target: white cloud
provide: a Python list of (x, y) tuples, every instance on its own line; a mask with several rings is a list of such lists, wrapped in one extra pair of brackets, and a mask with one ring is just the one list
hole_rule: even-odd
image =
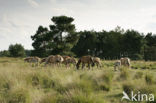
[(12, 43), (21, 43), (28, 49), (32, 48), (31, 43), (32, 45), (32, 41), (30, 37), (32, 35), (36, 32), (38, 26), (41, 25), (48, 27), (49, 24), (52, 24), (51, 20), (50, 20), (52, 16), (55, 16), (64, 15), (73, 17), (76, 20), (74, 21), (77, 30), (89, 30), (93, 29), (99, 31), (103, 29), (107, 30), (111, 30), (113, 29), (118, 25), (125, 29), (131, 29), (131, 28), (139, 31), (140, 32), (152, 32), (156, 33), (156, 9), (155, 4), (156, 6), (156, 0), (95, 0), (41, 0), (0, 0), (0, 15), (1, 13), (0, 20), (0, 44), (4, 44), (5, 45), (0, 45), (0, 50), (2, 50), (8, 48), (9, 44)]

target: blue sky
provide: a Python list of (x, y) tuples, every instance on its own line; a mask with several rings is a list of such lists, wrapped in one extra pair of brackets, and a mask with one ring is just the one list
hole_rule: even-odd
[(0, 0), (0, 50), (4, 50), (7, 49), (10, 44), (20, 43), (27, 49), (32, 49), (32, 41), (30, 37), (32, 35), (35, 33), (39, 25), (42, 25), (48, 27), (48, 25), (53, 23), (49, 20), (54, 16), (64, 15), (73, 17), (75, 19), (74, 23), (76, 26), (77, 31), (82, 30), (91, 30), (93, 29), (98, 31), (105, 30), (110, 30), (114, 29), (117, 25), (120, 26), (125, 29), (133, 29), (146, 33), (151, 32), (156, 33), (156, 0)]

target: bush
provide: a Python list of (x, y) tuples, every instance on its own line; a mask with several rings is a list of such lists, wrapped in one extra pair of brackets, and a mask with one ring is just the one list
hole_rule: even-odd
[(0, 51), (0, 57), (9, 57), (10, 55), (9, 51), (5, 50), (4, 51)]
[(15, 57), (24, 57), (25, 56), (25, 52), (24, 47), (20, 44), (14, 44), (16, 45), (11, 45), (9, 46), (9, 50), (8, 50), (10, 54), (10, 56)]

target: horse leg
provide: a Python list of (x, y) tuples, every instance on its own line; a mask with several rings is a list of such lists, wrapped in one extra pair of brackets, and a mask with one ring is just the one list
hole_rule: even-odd
[(84, 69), (85, 64), (83, 62), (82, 65), (82, 69)]
[(96, 62), (97, 68), (99, 68), (99, 64), (97, 63)]
[(88, 70), (90, 70), (90, 64), (88, 62)]

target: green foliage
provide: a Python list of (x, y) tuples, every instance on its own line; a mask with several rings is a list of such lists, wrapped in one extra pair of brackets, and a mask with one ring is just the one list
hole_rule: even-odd
[(95, 51), (97, 39), (96, 34), (94, 31), (83, 31), (85, 32), (81, 32), (79, 33), (80, 37), (79, 40), (75, 46), (74, 46), (72, 50), (77, 56), (90, 55), (94, 55), (96, 51)]
[(145, 46), (144, 49), (145, 49), (144, 52), (144, 58), (146, 61), (150, 60), (155, 61), (156, 59), (156, 45), (152, 46)]
[(32, 50), (25, 50), (26, 57), (33, 55), (31, 54)]
[(9, 51), (7, 50), (3, 50), (5, 51), (0, 51), (0, 57), (9, 57), (10, 55)]
[(32, 45), (34, 49), (31, 54), (37, 56), (44, 57), (52, 54), (55, 55), (55, 54), (68, 55), (80, 57), (80, 56), (87, 55), (97, 56), (101, 58), (110, 59), (118, 59), (126, 56), (134, 60), (143, 60), (141, 59), (150, 60), (156, 60), (156, 36), (151, 33), (148, 33), (145, 37), (144, 34), (132, 29), (125, 30), (118, 26), (113, 30), (109, 31), (104, 31), (106, 30), (100, 31), (98, 32), (93, 30), (89, 31), (83, 30), (85, 31), (76, 32), (76, 28), (74, 24), (73, 25), (74, 18), (65, 16), (64, 15), (62, 16), (55, 16), (50, 19), (54, 23), (51, 25), (49, 25), (49, 30), (47, 27), (39, 26), (38, 29), (35, 34), (31, 37), (33, 41)]
[(16, 44), (14, 45), (10, 45), (8, 50), (10, 54), (11, 57), (24, 57), (25, 55), (24, 47), (20, 44)]
[(77, 40), (77, 33), (75, 33), (75, 25), (71, 23), (75, 20), (71, 17), (63, 16), (55, 16), (51, 19), (54, 24), (53, 25), (49, 25), (50, 30), (48, 30), (48, 28), (41, 26), (38, 27), (38, 30), (37, 30), (35, 35), (31, 36), (32, 40), (34, 41), (32, 45), (34, 48), (33, 52), (32, 50), (32, 55), (36, 55), (42, 57), (49, 56), (47, 55), (53, 54), (57, 54), (68, 55), (70, 53), (72, 55), (74, 54), (71, 52), (71, 48), (73, 47)]
[(121, 53), (125, 56), (127, 56), (133, 59), (135, 59), (135, 57), (133, 57), (133, 55), (138, 53), (139, 55), (141, 52), (142, 47), (144, 44), (143, 39), (143, 35), (136, 31), (132, 30), (127, 30), (124, 34), (122, 40), (122, 45), (123, 43), (122, 48), (122, 52), (124, 53)]
[(47, 55), (48, 55), (46, 49), (45, 50), (46, 46), (46, 45), (48, 41), (47, 39), (50, 39), (48, 38), (50, 37), (47, 38), (46, 32), (47, 33), (48, 32), (48, 28), (41, 26), (39, 26), (37, 31), (36, 31), (35, 35), (31, 36), (31, 37), (34, 42), (33, 41), (32, 45), (34, 48), (34, 50), (32, 50), (32, 55), (34, 55), (38, 56), (43, 57)]

